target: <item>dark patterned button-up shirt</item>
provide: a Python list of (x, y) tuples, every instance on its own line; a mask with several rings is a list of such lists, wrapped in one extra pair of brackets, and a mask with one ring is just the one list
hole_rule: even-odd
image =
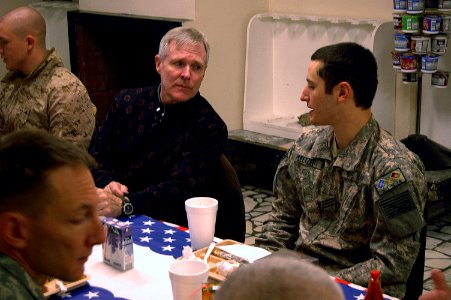
[(217, 236), (234, 238), (232, 228), (227, 232), (226, 206), (220, 202), (227, 200), (222, 187), (223, 179), (218, 158), (224, 151), (228, 133), (226, 125), (208, 102), (199, 94), (185, 102), (164, 106), (160, 103), (157, 93), (157, 87), (147, 87), (121, 91), (115, 98), (108, 112), (104, 123), (96, 134), (91, 152), (100, 165), (93, 172), (97, 187), (103, 187), (113, 180), (128, 186), (130, 199), (136, 214), (144, 214), (154, 218), (187, 226), (184, 200), (196, 196), (212, 196), (218, 198), (219, 204), (216, 231)]

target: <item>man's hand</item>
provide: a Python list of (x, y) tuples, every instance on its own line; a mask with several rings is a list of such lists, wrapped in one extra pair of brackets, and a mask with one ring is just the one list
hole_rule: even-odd
[(102, 189), (98, 188), (97, 190), (98, 202), (97, 211), (100, 216), (112, 217), (116, 217), (122, 214), (122, 201), (121, 197), (124, 197), (128, 192), (128, 187), (117, 182), (111, 182)]
[(451, 300), (451, 290), (449, 286), (448, 286), (445, 278), (444, 273), (439, 270), (435, 269), (431, 270), (431, 275), (434, 283), (434, 287), (431, 291), (427, 292), (420, 296), (419, 300)]

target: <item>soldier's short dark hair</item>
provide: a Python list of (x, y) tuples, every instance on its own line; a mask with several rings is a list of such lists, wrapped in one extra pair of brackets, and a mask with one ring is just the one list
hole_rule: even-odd
[(85, 151), (63, 139), (52, 135), (44, 130), (32, 129), (23, 129), (6, 135), (0, 138), (0, 180), (2, 187), (0, 191), (0, 212), (7, 210), (15, 210), (31, 214), (35, 214), (39, 212), (45, 204), (43, 201), (49, 202), (50, 190), (51, 187), (48, 181), (48, 174), (52, 171), (64, 166), (86, 166), (88, 169), (95, 166), (95, 160)]
[(377, 63), (375, 58), (371, 51), (356, 43), (350, 42), (344, 42), (322, 47), (313, 53), (310, 60), (317, 60), (323, 62), (323, 66), (319, 69), (318, 74), (321, 78), (325, 80), (325, 92), (331, 94), (334, 87), (339, 83), (344, 81), (349, 83), (353, 90), (355, 96), (356, 106), (366, 109), (371, 107), (377, 88), (378, 81), (377, 76)]

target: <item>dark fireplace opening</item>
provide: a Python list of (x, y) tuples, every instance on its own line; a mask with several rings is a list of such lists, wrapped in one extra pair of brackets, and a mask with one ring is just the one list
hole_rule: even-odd
[(128, 16), (90, 13), (79, 11), (70, 11), (67, 13), (68, 23), (69, 43), (71, 67), (72, 71), (85, 85), (92, 101), (97, 107), (97, 120), (102, 123), (106, 115), (108, 108), (116, 93), (122, 89), (147, 86), (159, 83), (159, 76), (155, 69), (154, 58), (158, 51), (160, 40), (167, 31), (175, 27), (181, 26), (181, 22), (140, 18)]

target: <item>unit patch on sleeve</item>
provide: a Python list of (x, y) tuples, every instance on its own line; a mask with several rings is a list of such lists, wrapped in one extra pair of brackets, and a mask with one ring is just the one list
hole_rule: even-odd
[(389, 191), (398, 186), (406, 181), (404, 176), (400, 169), (398, 168), (386, 174), (375, 181), (374, 184), (375, 188), (379, 195), (381, 195)]

